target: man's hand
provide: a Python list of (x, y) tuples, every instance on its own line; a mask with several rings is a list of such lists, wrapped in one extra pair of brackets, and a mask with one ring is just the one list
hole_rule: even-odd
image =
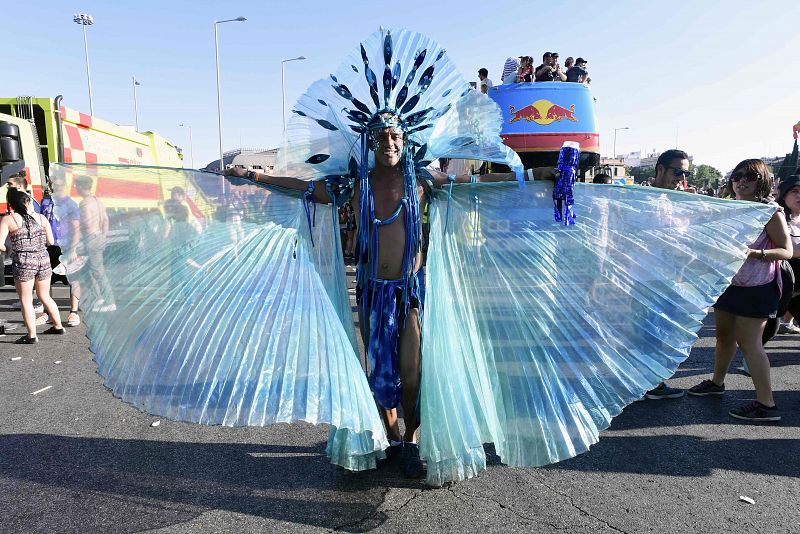
[(538, 167), (533, 169), (534, 179), (538, 181), (543, 180), (548, 180), (555, 181), (559, 178), (560, 174), (557, 167)]
[(240, 178), (244, 178), (247, 172), (247, 169), (242, 168), (230, 167), (232, 168), (225, 169), (223, 173), (226, 176), (232, 176)]

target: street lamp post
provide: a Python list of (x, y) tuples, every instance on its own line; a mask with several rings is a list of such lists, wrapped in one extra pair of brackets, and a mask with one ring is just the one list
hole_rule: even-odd
[(221, 107), (220, 79), (219, 58), (218, 33), (218, 25), (223, 23), (232, 22), (242, 22), (247, 20), (245, 17), (241, 16), (234, 19), (229, 19), (218, 21), (214, 21), (214, 28), (215, 48), (216, 70), (217, 100), (218, 120), (219, 154), (219, 170), (224, 172), (223, 151), (222, 124)]
[(193, 151), (192, 129), (191, 125), (186, 125), (182, 123), (178, 125), (181, 127), (187, 127), (188, 129), (189, 136), (190, 152), (190, 160), (191, 168), (193, 169), (196, 167), (194, 166)]
[(284, 136), (286, 132), (285, 96), (285, 86), (284, 63), (292, 61), (304, 60), (306, 59), (303, 55), (298, 57), (289, 59), (285, 59), (281, 61), (281, 83), (282, 105), (283, 128)]
[(627, 127), (621, 127), (619, 128), (615, 128), (614, 131), (614, 138), (613, 153), (613, 157), (616, 158), (616, 149), (617, 131), (622, 130), (628, 130), (631, 128)]
[(84, 39), (87, 79), (89, 98), (90, 115), (93, 115), (93, 102), (91, 81), (90, 70), (87, 35), (86, 30), (86, 26), (95, 24), (92, 16), (84, 13), (80, 13), (73, 16), (73, 21), (82, 26)]
[(135, 129), (137, 133), (139, 131), (138, 118), (138, 109), (137, 92), (137, 88), (140, 84), (135, 78), (135, 76), (132, 76), (133, 96), (134, 100), (135, 118)]

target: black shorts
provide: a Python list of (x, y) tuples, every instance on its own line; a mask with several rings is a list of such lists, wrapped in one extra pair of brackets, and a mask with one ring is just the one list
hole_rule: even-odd
[[(47, 250), (49, 255), (51, 267), (53, 269), (60, 264), (60, 257), (62, 253), (60, 246), (47, 246)], [(51, 277), (51, 285), (61, 281), (65, 285), (70, 285), (66, 277), (66, 276), (53, 273)]]
[(765, 319), (777, 317), (778, 301), (777, 287), (775, 281), (767, 284), (750, 287), (745, 287), (730, 285), (719, 298), (713, 307), (739, 316)]

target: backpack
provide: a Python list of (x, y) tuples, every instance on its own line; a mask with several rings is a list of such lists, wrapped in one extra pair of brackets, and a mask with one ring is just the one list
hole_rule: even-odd
[(48, 221), (50, 225), (54, 240), (55, 246), (59, 245), (60, 234), (57, 220), (54, 213), (54, 204), (50, 195), (46, 193), (40, 205), (40, 212)]
[(783, 289), (779, 297), (778, 308), (778, 317), (781, 317), (788, 311), (791, 300), (798, 294), (796, 284), (796, 279), (793, 267), (788, 260), (781, 260), (779, 263), (779, 273), (776, 273), (776, 282), (778, 274), (781, 276)]

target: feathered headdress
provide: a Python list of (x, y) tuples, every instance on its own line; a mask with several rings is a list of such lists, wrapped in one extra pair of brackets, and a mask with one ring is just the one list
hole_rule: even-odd
[(299, 99), (293, 109), (283, 145), (277, 157), (275, 173), (312, 180), (330, 176), (358, 176), (360, 168), (369, 171), (374, 165), (372, 152), (362, 150), (361, 140), (369, 141), (369, 130), (384, 126), (385, 114), (394, 118), (394, 126), (404, 131), (410, 156), (418, 169), (439, 158), (457, 158), (486, 160), (509, 165), (521, 177), (522, 165), (517, 155), (503, 144), (499, 135), (503, 117), (496, 103), (480, 92), (472, 89), (453, 65), (443, 48), (428, 37), (405, 30), (375, 32), (358, 47), (332, 75), (314, 83)]

